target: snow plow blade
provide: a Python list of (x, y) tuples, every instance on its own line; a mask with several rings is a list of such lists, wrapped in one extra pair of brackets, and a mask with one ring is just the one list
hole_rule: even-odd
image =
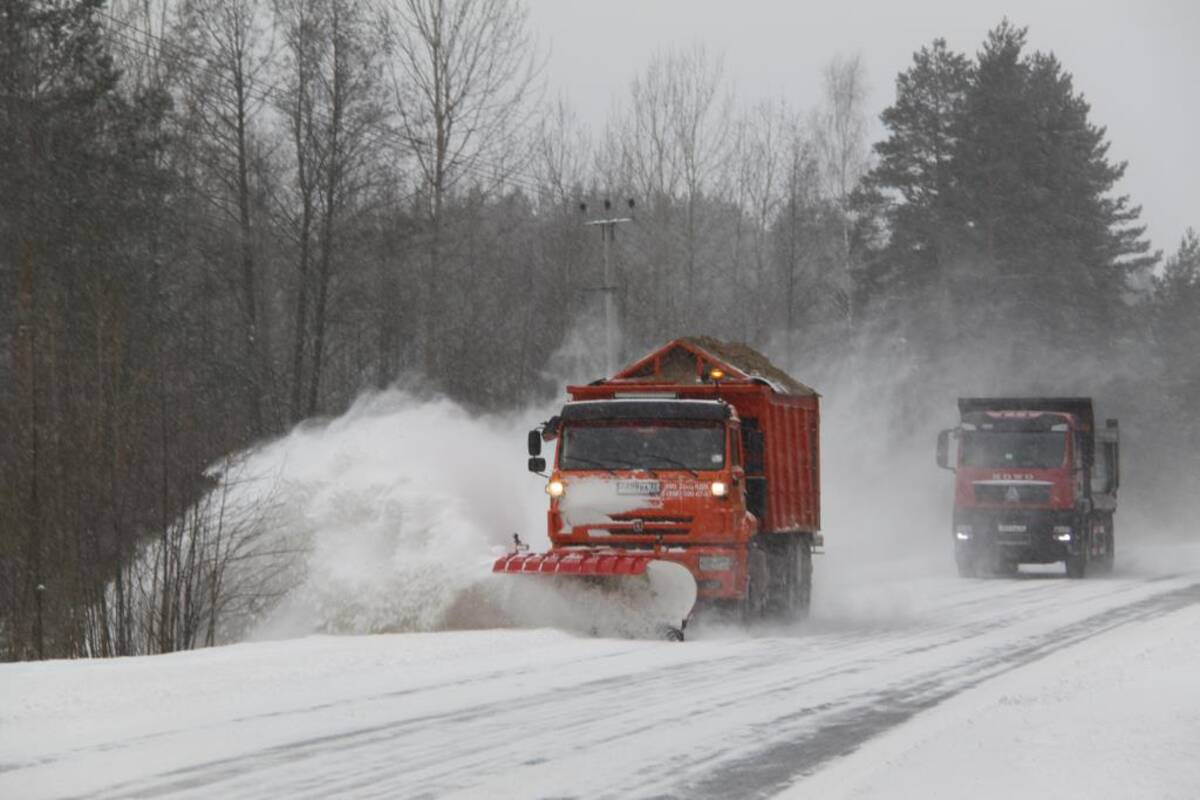
[(544, 554), (513, 554), (502, 557), (496, 561), (493, 567), (493, 572), (582, 575), (587, 576), (642, 575), (651, 562), (656, 560), (655, 556), (647, 555), (615, 553), (573, 552), (558, 553), (552, 552)]
[(493, 565), (493, 573), (538, 576), (562, 579), (553, 581), (559, 615), (573, 620), (595, 633), (641, 637), (652, 636), (681, 639), (686, 622), (696, 602), (697, 590), (695, 579), (686, 567), (648, 553), (577, 551), (552, 552), (542, 554), (517, 553), (500, 557)]

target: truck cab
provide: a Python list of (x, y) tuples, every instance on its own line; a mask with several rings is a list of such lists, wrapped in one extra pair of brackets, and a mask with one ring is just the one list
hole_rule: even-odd
[(740, 419), (732, 406), (720, 400), (661, 399), (587, 400), (567, 403), (558, 417), (543, 431), (543, 437), (558, 441), (546, 490), (549, 495), (548, 534), (553, 547), (606, 547), (629, 550), (657, 549), (671, 560), (685, 564), (696, 576), (699, 596), (711, 599), (737, 598), (743, 578), (737, 556), (759, 529), (758, 520), (747, 508)]
[[(1112, 519), (1116, 503), (1116, 420), (1110, 420), (1104, 436), (1096, 436), (1090, 398), (961, 398), (959, 427), (939, 434), (938, 465), (955, 471), (953, 532), (956, 563), (961, 576), (1013, 573), (1020, 563), (1066, 563), (1068, 576), (1083, 577), (1089, 567), (1111, 570), (1114, 547)], [(949, 463), (951, 442), (956, 443), (953, 466)]]

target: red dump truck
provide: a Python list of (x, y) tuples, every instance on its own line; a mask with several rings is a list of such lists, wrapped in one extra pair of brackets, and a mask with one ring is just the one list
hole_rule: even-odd
[[(731, 608), (746, 618), (802, 615), (810, 605), (813, 552), (820, 546), (819, 395), (785, 374), (752, 348), (704, 337), (676, 339), (607, 379), (567, 389), (570, 399), (559, 413), (529, 436), (529, 470), (547, 476), (549, 552), (536, 554), (522, 551), (518, 538), (513, 551), (495, 562), (494, 572), (561, 576), (618, 582), (668, 573), (685, 576), (693, 588), (682, 618), (666, 621), (673, 636), (679, 636), (695, 608)], [(541, 455), (542, 441), (558, 442), (549, 466)]]
[[(1115, 547), (1114, 517), (1119, 481), (1118, 421), (1109, 418), (1104, 428), (1096, 431), (1092, 399), (1075, 397), (959, 398), (960, 425), (939, 433), (937, 451), (938, 466), (956, 471), (953, 522), (954, 549), (959, 574), (965, 577), (1014, 573), (1020, 563), (1065, 562), (1068, 577), (1083, 578), (1091, 570), (1112, 570)], [(951, 444), (958, 445), (951, 465)]]

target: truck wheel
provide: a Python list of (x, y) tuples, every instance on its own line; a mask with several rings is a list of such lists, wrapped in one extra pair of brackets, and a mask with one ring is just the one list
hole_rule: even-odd
[(748, 571), (745, 594), (740, 604), (741, 615), (744, 622), (748, 624), (761, 620), (768, 611), (770, 581), (769, 562), (767, 555), (761, 548), (752, 545), (748, 553)]
[(1104, 535), (1105, 551), (1099, 560), (1097, 570), (1105, 574), (1109, 574), (1113, 571), (1115, 563), (1115, 532), (1111, 517), (1107, 521), (1106, 531)]
[(745, 597), (740, 602), (737, 607), (742, 624), (751, 625), (763, 616), (758, 601), (758, 590), (753, 574), (747, 577)]
[(813, 565), (811, 542), (807, 539), (800, 539), (797, 544), (798, 550), (798, 581), (796, 591), (796, 599), (793, 616), (797, 619), (807, 618), (811, 606)]
[(1015, 577), (1019, 571), (1019, 562), (1008, 559), (1000, 558), (995, 563), (993, 567), (993, 574), (997, 577)]
[(789, 535), (775, 537), (764, 543), (768, 563), (769, 581), (765, 601), (765, 616), (775, 619), (786, 621), (792, 618), (797, 602), (799, 575), (797, 552), (798, 543), (795, 537)]
[(1066, 560), (1066, 574), (1068, 578), (1075, 579), (1081, 579), (1085, 578), (1088, 570), (1090, 543), (1084, 542), (1079, 553), (1073, 555), (1069, 553)]

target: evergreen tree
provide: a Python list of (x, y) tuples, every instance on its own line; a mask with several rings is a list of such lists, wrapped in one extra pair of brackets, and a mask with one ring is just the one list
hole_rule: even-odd
[[(994, 348), (1000, 331), (1020, 332), (1022, 351), (1028, 347), (1079, 352), (1113, 341), (1126, 323), (1125, 303), (1130, 275), (1155, 263), (1128, 197), (1111, 195), (1126, 166), (1109, 162), (1105, 130), (1089, 121), (1090, 106), (1073, 88), (1072, 79), (1052, 54), (1025, 54), (1026, 30), (1004, 21), (990, 32), (973, 65), (946, 50), (940, 41), (916, 54), (914, 66), (897, 81), (897, 102), (883, 114), (891, 136), (877, 147), (881, 160), (870, 180), (875, 191), (898, 196), (889, 216), (891, 239), (881, 258), (885, 284), (892, 293), (910, 297), (909, 306), (900, 310), (902, 330), (924, 330), (932, 337), (920, 345), (936, 351), (946, 336), (984, 336)], [(1027, 351), (1012, 366), (1028, 364)]]
[[(893, 306), (885, 312), (893, 327), (899, 322), (901, 334), (910, 339), (925, 333), (938, 339), (944, 332), (936, 328), (936, 315), (917, 319), (907, 313), (923, 298), (928, 298), (945, 279), (943, 268), (950, 257), (954, 217), (952, 156), (955, 149), (964, 100), (972, 77), (972, 67), (966, 56), (950, 51), (942, 38), (914, 54), (912, 66), (896, 78), (896, 102), (881, 115), (892, 135), (874, 146), (879, 160), (867, 179), (859, 200), (864, 203), (885, 204), (884, 214), (891, 237), (865, 277), (871, 283), (869, 296), (890, 300)], [(921, 346), (928, 350), (934, 344), (926, 337)]]
[(1109, 163), (1104, 129), (1089, 122), (1090, 105), (1073, 89), (1072, 79), (1052, 54), (1022, 55), (1027, 31), (1005, 22), (991, 31), (979, 56), (975, 79), (967, 96), (955, 160), (958, 194), (956, 199), (990, 275), (980, 285), (979, 300), (999, 296), (1012, 299), (1003, 313), (1018, 314), (1048, 338), (1078, 346), (1104, 341), (1120, 321), (1129, 273), (1154, 263), (1141, 228), (1131, 226), (1141, 212), (1124, 197), (1110, 196), (1126, 165)]
[[(171, 321), (160, 304), (159, 247), (162, 203), (166, 190), (157, 157), (163, 145), (159, 127), (167, 106), (161, 95), (124, 96), (98, 20), (100, 1), (12, 0), (0, 15), (0, 187), (0, 266), (6, 279), (0, 302), (10, 379), (0, 384), (0, 418), (11, 446), (0, 450), (0, 628), (10, 618), (12, 651), (40, 655), (76, 655), (89, 622), (82, 609), (102, 605), (106, 588), (116, 577), (118, 602), (125, 602), (118, 577), (122, 562), (134, 551), (136, 535), (161, 521), (170, 489), (156, 478), (168, 472), (166, 444), (158, 449), (159, 460), (127, 458), (130, 450), (145, 448), (150, 435), (162, 442), (172, 432), (153, 430), (151, 420), (163, 420), (169, 399), (161, 389), (172, 382), (161, 357)], [(103, 646), (120, 652), (124, 644), (109, 640)]]
[(1194, 399), (1200, 395), (1200, 361), (1195, 357), (1200, 348), (1200, 274), (1200, 236), (1190, 228), (1181, 241), (1178, 251), (1166, 262), (1162, 275), (1154, 279), (1153, 324), (1154, 340), (1162, 372), (1160, 380), (1165, 416), (1179, 425), (1174, 442), (1193, 454), (1200, 445), (1200, 425), (1194, 412)]

